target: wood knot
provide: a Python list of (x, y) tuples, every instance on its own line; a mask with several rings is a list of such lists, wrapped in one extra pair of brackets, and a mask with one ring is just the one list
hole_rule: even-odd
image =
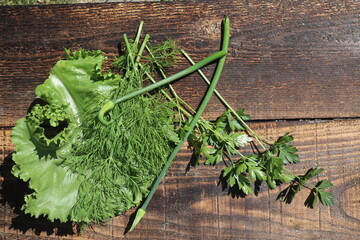
[(217, 19), (201, 19), (195, 23), (196, 27), (196, 31), (198, 34), (199, 32), (201, 36), (206, 37), (217, 37), (221, 35), (221, 20)]
[(360, 195), (358, 194), (360, 191), (360, 185), (359, 181), (356, 181), (356, 182), (346, 188), (343, 192), (341, 196), (342, 207), (344, 212), (349, 216), (360, 221)]

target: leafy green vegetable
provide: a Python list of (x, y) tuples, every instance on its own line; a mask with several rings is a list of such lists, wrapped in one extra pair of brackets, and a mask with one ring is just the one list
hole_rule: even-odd
[(322, 190), (318, 190), (318, 195), (322, 204), (328, 206), (333, 206), (334, 204), (334, 198), (332, 193), (323, 191)]
[[(12, 157), (16, 164), (12, 170), (13, 174), (25, 181), (29, 181), (29, 187), (35, 191), (25, 197), (25, 204), (22, 209), (26, 212), (38, 218), (41, 215), (46, 215), (50, 220), (59, 219), (64, 222), (68, 220), (72, 208), (76, 202), (78, 194), (78, 188), (83, 180), (82, 177), (72, 173), (68, 169), (61, 166), (62, 158), (56, 158), (50, 155), (56, 155), (56, 151), (62, 151), (63, 149), (52, 146), (48, 146), (46, 152), (41, 152), (47, 142), (40, 142), (32, 139), (34, 136), (25, 119), (20, 119), (17, 123), (12, 132), (12, 140), (16, 145), (16, 153)], [(64, 148), (67, 147), (65, 143)]]
[[(93, 94), (103, 95), (108, 94), (115, 88), (113, 80), (106, 84), (98, 78), (107, 78), (99, 73), (104, 57), (100, 52), (87, 52), (80, 50), (72, 57), (67, 60), (61, 60), (53, 67), (47, 80), (41, 85), (36, 88), (37, 97), (46, 102), (45, 106), (35, 105), (27, 117), (19, 120), (13, 130), (11, 138), (16, 145), (16, 154), (12, 157), (16, 164), (13, 169), (14, 174), (25, 181), (29, 181), (29, 186), (34, 192), (26, 196), (23, 208), (25, 212), (35, 216), (47, 215), (50, 220), (59, 219), (67, 222), (79, 195), (78, 189), (84, 180), (83, 175), (70, 171), (69, 167), (64, 165), (65, 159), (71, 155), (72, 149), (78, 140), (81, 133), (79, 126), (83, 126), (81, 116), (84, 112), (87, 102), (97, 97)], [(49, 128), (57, 127), (61, 121), (67, 125), (59, 134), (52, 136), (46, 134)]]
[[(122, 95), (142, 87), (143, 76), (132, 78), (108, 72), (102, 73), (102, 64), (106, 57), (99, 51), (91, 52), (80, 50), (72, 54), (66, 49), (66, 60), (61, 60), (52, 68), (49, 78), (35, 90), (37, 95), (46, 105), (34, 105), (26, 119), (19, 120), (12, 133), (12, 140), (16, 145), (16, 153), (13, 158), (16, 164), (12, 172), (25, 181), (29, 181), (29, 187), (35, 191), (26, 197), (25, 212), (35, 216), (47, 215), (50, 220), (59, 219), (64, 222), (70, 220), (80, 223), (100, 222), (121, 213), (138, 204), (148, 192), (154, 178), (160, 170), (172, 148), (174, 132), (171, 116), (173, 112), (173, 104), (164, 101), (161, 95), (140, 96), (124, 103), (121, 107), (116, 107), (112, 112), (113, 121), (111, 125), (105, 126), (96, 120), (97, 113), (101, 107), (103, 102), (110, 98)], [(46, 133), (62, 124), (66, 126), (54, 136)]]
[[(26, 117), (19, 120), (13, 130), (11, 137), (16, 146), (16, 153), (12, 156), (15, 164), (12, 170), (14, 175), (28, 182), (33, 192), (25, 197), (24, 211), (36, 217), (43, 215), (52, 220), (58, 219), (62, 222), (71, 221), (83, 225), (104, 221), (142, 203), (131, 226), (130, 231), (137, 225), (146, 212), (146, 208), (159, 184), (183, 143), (187, 140), (193, 151), (194, 166), (203, 160), (206, 165), (225, 165), (220, 175), (221, 180), (232, 189), (238, 190), (244, 194), (254, 194), (254, 185), (264, 182), (272, 189), (283, 183), (289, 183), (288, 187), (280, 193), (279, 199), (290, 204), (298, 192), (304, 188), (310, 189), (310, 194), (305, 202), (306, 206), (313, 208), (317, 202), (329, 206), (334, 204), (333, 194), (325, 191), (333, 186), (328, 180), (321, 180), (314, 187), (308, 182), (322, 173), (323, 168), (313, 168), (301, 176), (294, 175), (286, 168), (286, 164), (294, 164), (300, 162), (296, 147), (290, 144), (294, 140), (291, 135), (285, 134), (272, 143), (254, 132), (246, 123), (250, 118), (243, 109), (235, 111), (215, 89), (225, 62), (230, 34), (229, 18), (224, 18), (222, 49), (195, 64), (185, 51), (181, 51), (190, 62), (192, 66), (169, 77), (165, 73), (165, 69), (172, 66), (180, 49), (170, 39), (157, 46), (151, 45), (148, 34), (141, 40), (142, 22), (134, 41), (124, 35), (125, 48), (124, 54), (115, 59), (112, 64), (116, 71), (104, 71), (103, 63), (107, 59), (101, 51), (86, 51), (82, 49), (72, 52), (65, 48), (65, 59), (57, 62), (50, 72), (49, 78), (35, 89), (39, 104), (34, 105)], [(197, 70), (209, 87), (203, 100), (196, 111), (177, 95), (170, 83)], [(227, 109), (215, 122), (206, 120), (200, 117), (213, 93), (220, 99)], [(211, 83), (199, 69), (215, 61), (218, 62)], [(254, 151), (251, 155), (241, 153), (250, 145)], [(157, 81), (159, 76), (164, 80)]]

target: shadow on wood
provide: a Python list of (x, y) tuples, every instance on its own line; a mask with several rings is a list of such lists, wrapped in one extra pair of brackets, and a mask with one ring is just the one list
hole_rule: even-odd
[(48, 235), (66, 236), (75, 234), (71, 222), (63, 223), (56, 221), (52, 222), (42, 216), (38, 218), (31, 217), (29, 214), (25, 214), (21, 209), (25, 202), (24, 197), (32, 192), (28, 187), (28, 183), (27, 183), (16, 177), (11, 173), (11, 169), (15, 164), (12, 158), (12, 153), (5, 158), (3, 163), (0, 166), (0, 174), (3, 178), (0, 194), (1, 194), (1, 199), (0, 203), (6, 207), (7, 204), (12, 210), (15, 215), (12, 219), (10, 229), (18, 230), (25, 234), (28, 230), (32, 230), (36, 235), (40, 235), (43, 231)]

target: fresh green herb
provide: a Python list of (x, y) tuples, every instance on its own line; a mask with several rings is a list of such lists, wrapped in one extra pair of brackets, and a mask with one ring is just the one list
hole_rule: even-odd
[(281, 158), (282, 159), (284, 164), (294, 163), (298, 163), (300, 160), (299, 161), (299, 156), (296, 154), (297, 150), (296, 148), (289, 144), (289, 143), (293, 141), (294, 138), (290, 135), (286, 134), (285, 135), (279, 138), (275, 143), (271, 145), (270, 150), (273, 154)]
[[(214, 123), (203, 120), (198, 123), (198, 128), (193, 132), (189, 142), (193, 152), (196, 166), (201, 158), (205, 158), (205, 164), (215, 165), (223, 161), (226, 166), (223, 170), (220, 176), (221, 181), (225, 182), (231, 189), (237, 189), (245, 195), (255, 193), (251, 187), (266, 182), (269, 188), (273, 189), (283, 182), (291, 184), (283, 191), (279, 194), (278, 199), (287, 203), (291, 203), (295, 196), (304, 186), (311, 191), (305, 202), (305, 206), (313, 208), (319, 197), (321, 204), (328, 206), (332, 206), (334, 202), (332, 193), (323, 191), (333, 186), (330, 182), (326, 180), (319, 181), (315, 187), (307, 182), (321, 173), (324, 169), (311, 169), (303, 176), (297, 176), (291, 173), (285, 166), (288, 164), (297, 164), (300, 160), (296, 149), (291, 143), (294, 138), (287, 133), (279, 138), (273, 143), (263, 137), (258, 135), (247, 125), (246, 121), (250, 120), (250, 116), (245, 114), (243, 109), (235, 111), (220, 94), (215, 90), (215, 94), (228, 110), (223, 113)], [(240, 152), (240, 148), (248, 142), (253, 145), (254, 155), (244, 155)], [(182, 50), (183, 54), (191, 64), (195, 64), (186, 52)], [(208, 80), (199, 68), (198, 72), (205, 82), (209, 84)], [(242, 140), (236, 145), (232, 136), (240, 136)]]
[[(69, 220), (84, 226), (91, 223), (99, 223), (124, 212), (132, 207), (141, 205), (129, 230), (133, 230), (144, 215), (156, 189), (184, 142), (188, 141), (193, 151), (194, 166), (203, 161), (207, 165), (225, 165), (220, 174), (221, 181), (232, 189), (247, 194), (253, 194), (255, 185), (264, 182), (272, 189), (283, 183), (289, 183), (288, 187), (280, 193), (279, 199), (290, 204), (298, 192), (304, 188), (310, 189), (310, 194), (304, 204), (309, 207), (314, 207), (317, 202), (330, 206), (334, 204), (333, 195), (327, 191), (332, 185), (328, 180), (319, 181), (314, 187), (308, 182), (322, 173), (322, 168), (311, 169), (303, 176), (296, 176), (287, 169), (286, 165), (299, 163), (297, 149), (292, 145), (293, 137), (287, 133), (273, 143), (255, 133), (246, 122), (251, 119), (242, 109), (235, 111), (218, 92), (215, 88), (225, 63), (230, 34), (229, 18), (225, 18), (223, 22), (222, 49), (195, 64), (185, 51), (180, 50), (192, 66), (167, 78), (165, 70), (173, 65), (180, 51), (174, 42), (169, 40), (158, 46), (152, 45), (148, 33), (141, 40), (143, 24), (142, 21), (134, 40), (123, 35), (125, 46), (124, 53), (113, 61), (112, 65), (116, 71), (104, 71), (102, 65), (106, 58), (101, 51), (65, 50), (66, 59), (60, 61), (53, 67), (47, 80), (36, 88), (37, 97), (44, 103), (35, 105), (25, 118), (19, 120), (12, 132), (12, 140), (16, 145), (16, 153), (13, 157), (16, 164), (12, 170), (14, 175), (28, 182), (33, 192), (25, 197), (24, 211), (36, 217), (44, 214), (51, 220), (59, 219), (62, 223)], [(196, 111), (180, 98), (172, 87), (170, 83), (196, 71), (210, 87)], [(217, 96), (227, 109), (215, 122), (203, 119), (201, 115), (213, 94)], [(218, 62), (211, 82), (199, 69), (213, 62)], [(252, 146), (253, 154), (244, 154), (248, 146)]]
[[(226, 17), (223, 22), (224, 31), (223, 35), (221, 51), (218, 54), (220, 58), (215, 70), (212, 81), (197, 111), (194, 116), (191, 120), (186, 129), (186, 133), (181, 135), (181, 139), (177, 146), (172, 152), (158, 177), (157, 177), (151, 190), (145, 201), (140, 208), (131, 227), (130, 227), (129, 231), (133, 230), (141, 219), (146, 213), (146, 209), (157, 187), (160, 183), (161, 179), (165, 176), (167, 170), (170, 166), (171, 163), (180, 149), (192, 132), (206, 107), (214, 91), (220, 77), (223, 68), (225, 63), (226, 53), (227, 53), (230, 35), (230, 20)], [(214, 56), (218, 55), (214, 54), (209, 57), (199, 62), (198, 65), (196, 64), (186, 70), (172, 76), (178, 76), (179, 78), (188, 74), (202, 67), (202, 63), (206, 65), (214, 60)], [(169, 78), (167, 78), (158, 83), (167, 82)], [(157, 87), (156, 83), (152, 85)], [(196, 65), (197, 69), (194, 69)]]
[(302, 176), (296, 176), (288, 187), (279, 194), (279, 199), (287, 203), (291, 203), (298, 192), (304, 187), (309, 188), (311, 191), (308, 197), (305, 202), (305, 205), (313, 209), (316, 203), (317, 203), (319, 198), (322, 205), (331, 206), (334, 204), (333, 195), (329, 192), (323, 191), (333, 186), (332, 183), (326, 180), (319, 181), (315, 186), (309, 186), (307, 182), (321, 173), (325, 169), (319, 168), (315, 168), (313, 169), (309, 169), (307, 173)]
[[(97, 120), (97, 115), (103, 103), (109, 99), (128, 94), (141, 88), (146, 75), (130, 70), (122, 76), (111, 72), (102, 73), (102, 64), (105, 58), (100, 51), (91, 52), (80, 50), (72, 54), (66, 49), (66, 60), (61, 60), (53, 67), (47, 80), (36, 89), (37, 96), (45, 102), (44, 106), (37, 105), (32, 108), (26, 119), (19, 120), (12, 132), (12, 140), (16, 145), (16, 153), (13, 157), (16, 164), (13, 170), (14, 175), (29, 182), (29, 187), (35, 191), (26, 197), (26, 203), (23, 207), (24, 211), (34, 216), (47, 215), (50, 220), (59, 219), (64, 222), (70, 220), (81, 224), (98, 223), (117, 215), (138, 204), (149, 192), (149, 188), (162, 167), (174, 144), (171, 138), (175, 133), (174, 124), (172, 118), (174, 105), (164, 99), (160, 93), (139, 96), (114, 107), (111, 113), (113, 123), (106, 126)], [(45, 134), (49, 128), (57, 127), (61, 122), (64, 126), (63, 130), (54, 137)]]

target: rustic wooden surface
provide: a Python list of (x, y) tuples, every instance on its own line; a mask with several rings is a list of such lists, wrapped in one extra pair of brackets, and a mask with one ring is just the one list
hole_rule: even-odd
[[(0, 12), (0, 29), (1, 33), (0, 50), (1, 101), (3, 105), (0, 110), (0, 125), (13, 126), (15, 119), (21, 117), (34, 97), (34, 88), (44, 80), (53, 64), (63, 56), (62, 47), (72, 48), (101, 49), (108, 53), (116, 53), (118, 44), (123, 33), (134, 34), (141, 19), (145, 21), (145, 30), (151, 34), (153, 40), (159, 40), (170, 37), (177, 41), (197, 60), (217, 50), (219, 46), (220, 22), (225, 14), (229, 16), (232, 22), (230, 54), (219, 90), (226, 95), (230, 103), (236, 107), (245, 107), (257, 119), (268, 119), (358, 117), (360, 109), (360, 99), (355, 97), (360, 95), (360, 76), (358, 55), (360, 51), (360, 31), (358, 27), (360, 22), (360, 4), (347, 1), (277, 1), (223, 1), (197, 3), (185, 2), (101, 4), (31, 7), (1, 7)], [(204, 85), (199, 78), (190, 78), (177, 84), (184, 98), (196, 102), (201, 99), (204, 92)], [(215, 100), (207, 112), (207, 116), (216, 116), (224, 108)], [(179, 65), (180, 70), (186, 65)]]
[[(358, 69), (360, 65), (360, 4), (355, 1), (316, 0), (312, 1), (232, 1), (221, 0), (208, 2), (122, 3), (50, 6), (0, 7), (0, 158), (3, 162), (0, 169), (2, 185), (1, 196), (0, 239), (200, 239), (360, 239), (360, 141), (358, 136), (360, 131), (360, 85)], [(123, 33), (134, 34), (140, 20), (145, 20), (145, 29), (155, 42), (169, 36), (179, 42), (196, 61), (219, 49), (220, 23), (225, 14), (232, 18), (230, 52), (225, 71), (218, 88), (234, 107), (245, 107), (255, 120), (251, 125), (259, 133), (272, 140), (289, 131), (294, 135), (302, 162), (291, 169), (299, 174), (314, 166), (326, 168), (322, 176), (332, 181), (334, 185), (335, 206), (308, 209), (303, 206), (304, 194), (292, 205), (281, 204), (276, 198), (280, 190), (269, 191), (264, 186), (257, 197), (234, 198), (217, 185), (220, 168), (205, 166), (193, 168), (185, 175), (190, 154), (184, 147), (157, 191), (148, 209), (148, 213), (135, 231), (124, 236), (123, 233), (132, 211), (111, 220), (105, 225), (88, 229), (81, 235), (72, 234), (72, 225), (50, 224), (43, 219), (35, 220), (21, 214), (19, 208), (25, 185), (10, 175), (12, 146), (9, 138), (11, 129), (17, 119), (24, 116), (34, 97), (34, 87), (43, 82), (54, 63), (63, 57), (62, 47), (72, 48), (101, 49), (110, 55), (117, 52), (117, 45)], [(193, 76), (175, 84), (181, 95), (195, 106), (201, 99), (205, 86), (198, 77)], [(205, 117), (213, 118), (223, 110), (222, 105), (214, 99), (206, 112)], [(187, 67), (186, 61), (180, 60), (177, 70)], [(210, 74), (212, 70), (210, 66), (206, 72)]]

